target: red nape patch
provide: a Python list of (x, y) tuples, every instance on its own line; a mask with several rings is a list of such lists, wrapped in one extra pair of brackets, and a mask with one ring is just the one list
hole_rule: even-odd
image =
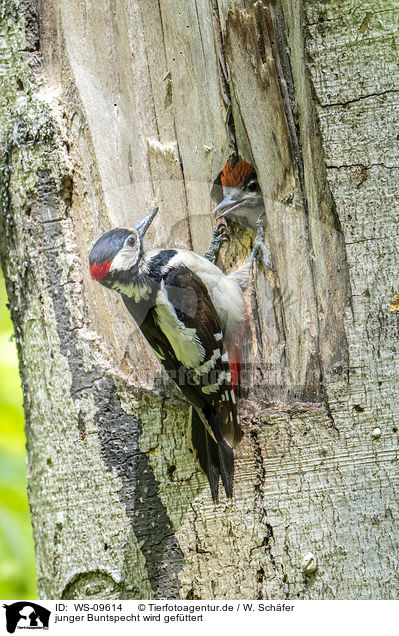
[(243, 185), (246, 178), (251, 172), (255, 173), (253, 166), (241, 158), (237, 159), (233, 157), (228, 160), (223, 168), (220, 178), (222, 186), (231, 187), (240, 187)]
[(108, 262), (107, 261), (100, 263), (92, 263), (90, 266), (90, 273), (93, 280), (101, 281), (108, 273), (112, 262), (112, 260)]
[(231, 375), (231, 382), (233, 390), (236, 391), (238, 387), (239, 383), (240, 374), (241, 368), (239, 349), (235, 346), (230, 349), (229, 354), (229, 363)]

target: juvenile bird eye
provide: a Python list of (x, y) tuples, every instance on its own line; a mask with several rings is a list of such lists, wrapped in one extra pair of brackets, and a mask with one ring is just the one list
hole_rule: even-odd
[(136, 236), (133, 234), (132, 234), (127, 238), (126, 243), (126, 245), (130, 247), (134, 247), (136, 244)]
[(258, 188), (258, 186), (257, 181), (252, 181), (248, 184), (247, 189), (251, 192), (255, 192)]

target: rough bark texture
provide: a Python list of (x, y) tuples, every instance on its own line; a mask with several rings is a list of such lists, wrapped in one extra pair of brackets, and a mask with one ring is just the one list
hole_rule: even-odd
[[(295, 0), (279, 2), (212, 0), (140, 0), (95, 2), (90, 0), (4, 0), (1, 9), (1, 252), (18, 346), (25, 401), (29, 490), (41, 598), (392, 598), (397, 596), (398, 443), (397, 282), (397, 134), (392, 117), (397, 103), (395, 4), (390, 0), (374, 2)], [(190, 449), (187, 405), (161, 374), (157, 362), (118, 298), (88, 279), (87, 254), (94, 240), (109, 227), (134, 224), (155, 203), (162, 209), (148, 237), (148, 244), (187, 246), (202, 254), (208, 246), (213, 224), (210, 192), (232, 144), (256, 166), (267, 208), (267, 236), (276, 275), (258, 269), (247, 296), (250, 316), (244, 348), (246, 386), (240, 406), (245, 437), (237, 452), (234, 500), (212, 503), (207, 483)], [(250, 248), (249, 235), (232, 227), (233, 239), (219, 261), (227, 270), (243, 262)], [(317, 560), (316, 572), (304, 571), (303, 558), (311, 551)]]

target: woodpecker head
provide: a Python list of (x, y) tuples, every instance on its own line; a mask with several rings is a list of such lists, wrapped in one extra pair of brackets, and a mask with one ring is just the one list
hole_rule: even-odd
[(143, 241), (145, 234), (158, 211), (157, 207), (140, 221), (132, 229), (116, 228), (106, 233), (97, 240), (89, 255), (89, 264), (91, 277), (107, 287), (115, 289), (123, 293), (125, 285), (138, 275), (140, 262), (143, 254)]
[(258, 182), (256, 173), (253, 166), (238, 156), (234, 155), (228, 160), (224, 166), (220, 176), (224, 199), (215, 207), (216, 218), (220, 218), (225, 216), (246, 227), (256, 229), (256, 222), (260, 215), (265, 212), (264, 201)]

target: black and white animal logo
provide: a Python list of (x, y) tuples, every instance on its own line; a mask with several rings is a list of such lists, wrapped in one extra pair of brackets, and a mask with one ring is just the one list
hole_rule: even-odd
[(13, 634), (17, 628), (22, 629), (48, 629), (49, 621), (51, 612), (47, 609), (33, 602), (19, 601), (9, 605), (5, 604), (3, 606), (6, 611), (6, 627), (8, 632)]

